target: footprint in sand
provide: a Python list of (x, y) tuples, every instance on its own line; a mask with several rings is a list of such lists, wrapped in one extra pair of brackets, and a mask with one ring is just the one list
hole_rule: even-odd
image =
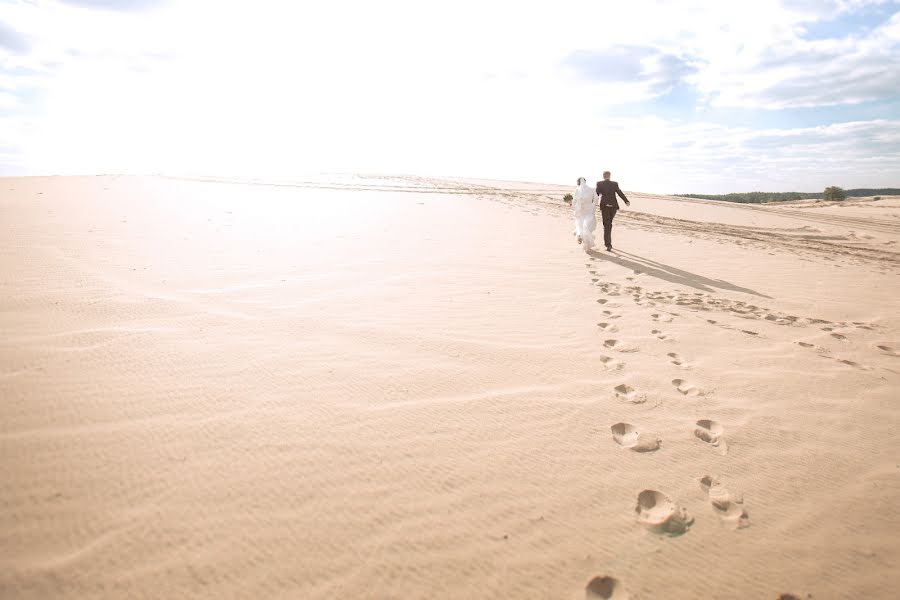
[(848, 339), (843, 335), (839, 333), (832, 333), (829, 335), (834, 338), (842, 341)]
[(724, 429), (722, 425), (716, 421), (705, 419), (701, 419), (696, 422), (696, 427), (694, 433), (695, 436), (702, 441), (717, 449), (719, 453), (723, 455), (727, 454), (727, 445), (723, 437)]
[(684, 368), (690, 368), (686, 361), (682, 357), (676, 353), (671, 352), (666, 355), (670, 358), (671, 364)]
[(884, 344), (880, 344), (875, 347), (883, 353), (890, 356), (896, 357), (900, 356), (900, 353), (892, 347), (888, 345)]
[(635, 510), (639, 522), (652, 531), (657, 533), (675, 536), (685, 533), (693, 522), (684, 508), (678, 506), (667, 496), (661, 492), (654, 490), (644, 490), (639, 495)]
[(748, 335), (755, 336), (759, 335), (758, 332), (753, 331), (749, 330), (741, 330), (741, 332)]
[(851, 360), (845, 359), (834, 359), (839, 363), (866, 371), (871, 370), (871, 368)]
[(624, 367), (624, 363), (613, 358), (605, 355), (600, 355), (599, 360), (604, 369), (608, 371), (618, 370)]
[(635, 404), (640, 404), (646, 402), (646, 396), (638, 393), (630, 386), (626, 384), (622, 384), (615, 386), (614, 390), (617, 397), (628, 402)]
[(629, 600), (629, 596), (620, 581), (612, 577), (606, 576), (597, 576), (590, 580), (585, 588), (586, 596), (586, 600)]
[(678, 298), (675, 302), (675, 306), (682, 306), (697, 310), (707, 311), (712, 310), (705, 305), (704, 301), (698, 298)]
[(605, 332), (614, 333), (618, 332), (618, 328), (610, 323), (602, 322), (598, 323), (598, 327)]
[(817, 346), (814, 344), (806, 342), (797, 341), (796, 343), (803, 348), (812, 349), (816, 352), (820, 354), (827, 355), (829, 351), (824, 348)]
[(673, 379), (672, 382), (673, 386), (682, 394), (689, 397), (695, 397), (701, 394), (700, 390), (696, 387), (688, 382), (682, 379)]
[(621, 315), (614, 314), (612, 311), (608, 310), (604, 310), (603, 313), (607, 318), (612, 319), (617, 319), (621, 318)]
[(663, 333), (662, 331), (654, 329), (650, 332), (658, 338), (656, 339), (664, 340), (668, 339), (668, 336)]
[(658, 313), (655, 313), (651, 315), (652, 320), (656, 322), (665, 322), (667, 323), (673, 320), (671, 316), (664, 316)]
[(773, 322), (780, 325), (789, 325), (794, 323), (797, 319), (797, 317), (789, 316), (779, 316), (775, 314), (768, 314), (765, 316), (765, 320)]
[(661, 443), (661, 439), (654, 435), (640, 432), (632, 425), (628, 423), (617, 423), (611, 427), (613, 438), (619, 446), (638, 452), (651, 452), (659, 449)]
[(604, 346), (609, 349), (614, 349), (618, 352), (625, 353), (633, 353), (638, 351), (637, 347), (630, 345), (621, 344), (618, 340), (614, 339), (608, 339), (604, 341)]
[(596, 301), (600, 304), (605, 304), (609, 301), (606, 299), (599, 299)]
[(733, 529), (740, 529), (750, 527), (749, 516), (743, 505), (743, 498), (739, 495), (731, 493), (716, 479), (708, 475), (700, 479), (701, 488), (706, 494), (714, 511), (720, 519), (722, 524)]

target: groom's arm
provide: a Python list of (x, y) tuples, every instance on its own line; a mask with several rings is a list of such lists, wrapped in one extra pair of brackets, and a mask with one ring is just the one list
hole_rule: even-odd
[(625, 202), (626, 206), (630, 206), (630, 202), (624, 194), (619, 187), (617, 182), (616, 187), (616, 194)]

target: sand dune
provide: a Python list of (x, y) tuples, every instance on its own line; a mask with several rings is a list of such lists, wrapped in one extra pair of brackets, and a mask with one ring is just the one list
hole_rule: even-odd
[(306, 181), (255, 182), (125, 177), (8, 178), (0, 180), (0, 526), (0, 597), (5, 598), (815, 598), (894, 598), (900, 545), (900, 468), (897, 455), (900, 369), (900, 205), (893, 199), (750, 207), (630, 192), (633, 206), (617, 216), (614, 253), (584, 251), (572, 238), (565, 186), (477, 180), (350, 176)]

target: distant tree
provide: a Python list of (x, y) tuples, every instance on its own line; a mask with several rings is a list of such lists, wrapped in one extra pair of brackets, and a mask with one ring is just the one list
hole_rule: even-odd
[[(677, 197), (694, 198), (741, 203), (761, 203), (799, 200), (822, 199), (823, 193), (799, 192), (746, 192), (744, 193), (732, 193), (716, 195), (700, 194), (673, 194)], [(847, 197), (864, 197), (888, 195), (893, 196), (900, 196), (900, 188), (886, 188), (872, 189), (868, 188), (844, 190), (836, 187), (831, 189), (839, 190), (842, 198)]]
[(835, 186), (830, 186), (825, 189), (823, 193), (823, 199), (826, 201), (843, 201), (846, 197), (843, 189), (839, 187)]
[(564, 195), (563, 201), (569, 204), (571, 204), (573, 202), (573, 198), (572, 194), (568, 193)]

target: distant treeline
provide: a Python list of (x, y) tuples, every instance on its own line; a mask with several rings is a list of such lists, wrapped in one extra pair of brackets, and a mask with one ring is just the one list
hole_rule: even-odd
[[(783, 201), (811, 199), (819, 199), (823, 198), (823, 193), (779, 192), (750, 192), (746, 193), (732, 193), (721, 195), (697, 194), (677, 194), (673, 196), (743, 203), (761, 203)], [(848, 197), (860, 197), (884, 195), (900, 195), (900, 188), (884, 188), (882, 189), (857, 189), (843, 190), (844, 195)]]

